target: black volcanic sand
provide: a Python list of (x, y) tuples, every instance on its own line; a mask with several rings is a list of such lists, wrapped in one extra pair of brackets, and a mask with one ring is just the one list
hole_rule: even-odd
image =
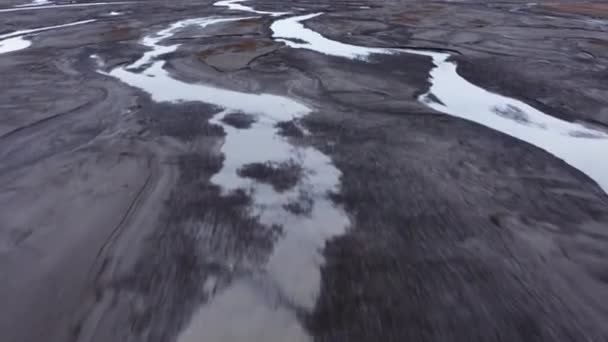
[[(428, 89), (429, 58), (407, 55), (374, 57), (370, 63), (331, 57), (309, 51), (285, 48), (270, 39), (270, 17), (262, 17), (211, 26), (200, 32), (185, 31), (175, 38), (181, 45), (177, 51), (161, 57), (175, 78), (251, 93), (268, 93), (292, 97), (315, 108), (312, 114), (300, 120), (277, 123), (277, 132), (296, 145), (315, 147), (330, 156), (341, 173), (341, 192), (327, 194), (348, 213), (352, 223), (347, 233), (326, 243), (320, 296), (313, 312), (298, 312), (298, 318), (315, 341), (608, 341), (608, 196), (585, 175), (542, 150), (479, 125), (435, 112), (415, 100)], [(145, 50), (137, 40), (178, 20), (195, 17), (251, 15), (213, 7), (209, 1), (149, 2), (0, 13), (0, 33), (97, 18), (97, 22), (33, 35), (31, 48), (0, 55), (0, 250), (0, 338), (3, 342), (130, 341), (174, 341), (197, 308), (241, 276), (260, 271), (285, 227), (262, 225), (251, 212), (248, 189), (224, 195), (209, 179), (222, 168), (224, 130), (208, 120), (223, 109), (201, 103), (155, 103), (150, 96), (100, 72), (135, 61)], [(461, 75), (483, 88), (520, 99), (558, 118), (608, 127), (608, 10), (602, 2), (584, 3), (580, 1), (531, 5), (524, 1), (448, 2), (368, 2), (252, 1), (247, 3), (261, 10), (291, 11), (295, 13), (328, 12), (305, 24), (335, 40), (369, 46), (449, 49), (455, 53)], [(286, 191), (306, 175), (292, 165), (259, 164), (244, 167), (240, 174)], [(304, 193), (297, 202), (284, 204), (294, 215), (309, 215), (313, 200)], [(242, 112), (223, 121), (240, 129), (251, 129), (252, 117)], [(124, 15), (106, 16), (112, 9)], [(99, 66), (91, 54), (104, 62)]]

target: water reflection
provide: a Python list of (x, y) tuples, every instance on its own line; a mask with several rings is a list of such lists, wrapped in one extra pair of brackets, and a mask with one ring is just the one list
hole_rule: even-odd
[[(367, 59), (374, 54), (388, 54), (403, 53), (427, 56), (431, 58), (434, 66), (430, 73), (431, 86), (428, 92), (420, 97), (421, 101), (436, 110), (451, 115), (475, 122), (525, 141), (542, 149), (563, 160), (586, 174), (608, 192), (608, 159), (603, 157), (608, 149), (608, 135), (604, 132), (576, 123), (561, 120), (540, 111), (520, 101), (490, 92), (471, 83), (457, 74), (457, 64), (449, 59), (449, 54), (432, 51), (401, 49), (371, 48), (347, 44), (331, 40), (304, 26), (302, 22), (321, 15), (317, 13), (277, 20), (270, 26), (274, 37), (292, 47), (312, 50), (328, 55), (353, 59)], [(299, 42), (289, 41), (296, 38)]]
[[(339, 191), (340, 175), (328, 156), (311, 147), (291, 143), (290, 138), (278, 134), (278, 124), (295, 121), (311, 112), (311, 108), (290, 98), (269, 94), (254, 94), (219, 88), (205, 84), (187, 83), (173, 77), (164, 67), (163, 55), (177, 50), (179, 45), (163, 45), (165, 41), (186, 27), (202, 27), (245, 18), (201, 18), (180, 21), (142, 39), (142, 44), (151, 49), (134, 63), (111, 70), (107, 74), (149, 93), (155, 102), (199, 101), (225, 108), (210, 120), (224, 129), (225, 135), (222, 151), (224, 158), (222, 169), (211, 178), (211, 182), (220, 186), (225, 195), (244, 188), (251, 197), (251, 214), (257, 216), (268, 227), (281, 226), (283, 234), (275, 244), (266, 264), (254, 273), (263, 278), (263, 286), (252, 286), (251, 279), (246, 278), (235, 281), (199, 310), (188, 327), (180, 336), (180, 341), (202, 340), (209, 341), (296, 341), (309, 341), (296, 319), (293, 309), (313, 310), (320, 288), (320, 268), (323, 262), (321, 252), (327, 239), (343, 233), (349, 224), (346, 214), (329, 199), (330, 193)], [(290, 170), (297, 169), (297, 178), (287, 187), (279, 188), (242, 172), (252, 165), (290, 165)], [(241, 114), (253, 117), (244, 125), (233, 125), (227, 116)], [(268, 302), (265, 293), (274, 293), (274, 297), (281, 299), (279, 304)], [(285, 170), (277, 168), (272, 177), (284, 177)], [(256, 311), (260, 316), (254, 319), (250, 315)]]

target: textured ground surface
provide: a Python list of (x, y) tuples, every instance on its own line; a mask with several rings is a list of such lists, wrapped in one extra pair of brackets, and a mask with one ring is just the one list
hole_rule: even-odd
[[(376, 56), (372, 62), (340, 58), (302, 49), (293, 49), (271, 38), (272, 16), (230, 10), (207, 1), (140, 1), (131, 3), (0, 12), (0, 34), (94, 19), (91, 23), (45, 31), (27, 37), (32, 46), (0, 55), (0, 339), (4, 342), (131, 341), (333, 341), (608, 341), (608, 196), (588, 176), (541, 149), (481, 125), (434, 111), (416, 99), (428, 90), (431, 59), (411, 54)], [(252, 1), (245, 4), (261, 11), (326, 12), (305, 25), (331, 39), (361, 46), (440, 49), (453, 52), (461, 76), (483, 88), (518, 99), (563, 120), (581, 122), (604, 131), (608, 126), (608, 6), (602, 2), (450, 1)], [(211, 120), (222, 108), (201, 101), (159, 102), (147, 93), (106, 74), (139, 59), (146, 50), (140, 40), (182, 19), (214, 17), (252, 17), (180, 32), (167, 41), (181, 44), (176, 50), (158, 57), (174, 79), (248, 93), (268, 93), (296, 99), (314, 110), (300, 119), (277, 122), (277, 134), (297, 148), (327, 155), (341, 173), (339, 190), (324, 195), (349, 218), (348, 231), (330, 238), (324, 248), (319, 287), (312, 306), (301, 305), (264, 276), (272, 256), (289, 227), (264, 223), (252, 210), (252, 194), (247, 188), (227, 193), (211, 180), (227, 159), (221, 149), (229, 131), (256, 128), (250, 113), (232, 113), (221, 121)], [(239, 170), (239, 176), (265, 185), (275, 194), (285, 193), (310, 176), (295, 163), (251, 163)], [(284, 206), (295, 217), (309, 215), (317, 198), (301, 191), (299, 199)], [(241, 153), (253, 153), (266, 147), (246, 143)], [(7, 9), (22, 3), (4, 0), (1, 7)]]

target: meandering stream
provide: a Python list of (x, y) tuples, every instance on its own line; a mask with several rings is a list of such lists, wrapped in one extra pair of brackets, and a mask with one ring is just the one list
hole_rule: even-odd
[[(225, 133), (222, 151), (225, 157), (222, 169), (210, 179), (226, 194), (245, 188), (252, 197), (251, 211), (266, 226), (282, 226), (283, 234), (276, 242), (268, 260), (256, 277), (246, 276), (238, 277), (201, 307), (179, 338), (179, 342), (200, 341), (311, 341), (296, 317), (297, 310), (310, 311), (314, 308), (321, 286), (320, 269), (323, 263), (322, 249), (327, 239), (343, 234), (350, 224), (345, 212), (328, 198), (328, 193), (339, 191), (341, 174), (327, 155), (312, 147), (295, 145), (278, 133), (277, 123), (301, 118), (315, 110), (300, 101), (279, 95), (247, 93), (200, 83), (190, 83), (179, 80), (166, 70), (162, 55), (176, 51), (180, 44), (167, 44), (170, 38), (186, 27), (202, 29), (210, 25), (245, 19), (233, 17), (184, 19), (143, 38), (141, 44), (150, 49), (133, 64), (112, 69), (108, 75), (147, 92), (157, 102), (197, 101), (215, 105), (223, 109), (213, 117), (212, 122), (222, 127)], [(449, 54), (427, 51), (356, 46), (329, 39), (305, 26), (304, 22), (323, 14), (315, 13), (288, 17), (288, 12), (258, 11), (235, 0), (216, 2), (216, 6), (226, 7), (230, 10), (277, 17), (270, 27), (273, 38), (292, 48), (310, 50), (327, 55), (359, 60), (363, 63), (373, 63), (373, 54), (417, 54), (431, 58), (434, 66), (429, 75), (431, 86), (427, 93), (420, 97), (420, 101), (438, 111), (472, 121), (520, 139), (545, 150), (585, 173), (608, 192), (608, 161), (597, 158), (608, 150), (608, 134), (591, 128), (552, 117), (520, 101), (486, 91), (459, 76)], [(278, 165), (288, 162), (301, 170), (301, 177), (292, 188), (282, 189), (242, 176), (239, 171), (251, 164)], [(253, 117), (251, 126), (244, 128), (233, 127), (222, 120), (235, 112)], [(310, 206), (305, 215), (288, 210), (288, 203), (306, 202)]]

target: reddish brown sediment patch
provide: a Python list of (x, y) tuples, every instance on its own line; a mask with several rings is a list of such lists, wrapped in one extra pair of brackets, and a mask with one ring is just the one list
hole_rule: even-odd
[(100, 34), (109, 40), (116, 41), (134, 39), (139, 38), (139, 33), (131, 27), (127, 26), (113, 26), (111, 30)]
[(608, 2), (579, 3), (569, 3), (551, 2), (541, 4), (541, 8), (563, 12), (584, 15), (600, 17), (604, 17), (608, 18)]
[(441, 12), (444, 6), (434, 5), (425, 5), (424, 7), (416, 8), (410, 8), (404, 11), (399, 12), (394, 14), (390, 17), (390, 21), (393, 22), (407, 24), (416, 24), (424, 19), (435, 16)]
[(276, 49), (279, 45), (270, 40), (260, 39), (261, 40), (251, 39), (244, 39), (240, 41), (221, 44), (211, 46), (206, 49), (199, 52), (198, 55), (199, 60), (219, 70), (235, 70), (247, 66), (250, 61), (262, 55), (267, 54)]
[(604, 47), (608, 48), (608, 40), (601, 39), (597, 39), (596, 38), (592, 39), (589, 39), (588, 42), (593, 45), (601, 47)]
[(261, 24), (259, 20), (257, 18), (255, 19), (245, 19), (237, 22), (237, 25), (241, 27), (246, 27), (257, 26)]
[(262, 40), (247, 39), (236, 43), (232, 43), (218, 46), (203, 50), (198, 55), (200, 59), (205, 59), (213, 55), (226, 53), (229, 52), (234, 52), (238, 53), (243, 52), (252, 52), (262, 48), (271, 47), (274, 43), (270, 41)]

